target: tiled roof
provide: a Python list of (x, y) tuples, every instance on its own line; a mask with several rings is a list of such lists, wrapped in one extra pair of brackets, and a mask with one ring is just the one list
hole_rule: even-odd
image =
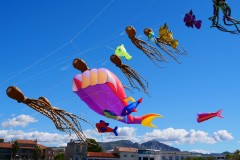
[(135, 148), (127, 147), (115, 147), (115, 151), (116, 150), (120, 152), (136, 152), (139, 151)]
[(104, 158), (118, 158), (120, 157), (116, 154), (111, 153), (99, 152), (88, 152), (87, 155), (87, 157), (97, 157), (101, 158), (99, 157)]
[(36, 145), (38, 145), (40, 149), (46, 149), (47, 147), (43, 145), (39, 144)]
[(24, 140), (18, 139), (20, 140), (15, 140), (20, 144), (37, 144), (37, 142), (32, 140)]
[(0, 143), (0, 148), (12, 148), (12, 143), (6, 142), (2, 143)]

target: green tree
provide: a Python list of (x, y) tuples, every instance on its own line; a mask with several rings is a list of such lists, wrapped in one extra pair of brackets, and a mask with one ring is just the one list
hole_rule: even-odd
[(88, 139), (88, 152), (103, 152), (103, 150), (101, 146), (98, 144), (100, 143), (98, 143), (93, 139), (89, 138), (91, 139)]
[(59, 153), (61, 154), (57, 154), (54, 158), (54, 160), (64, 160), (64, 153)]
[(41, 156), (42, 151), (41, 150), (39, 146), (37, 144), (34, 148), (33, 152), (33, 156), (34, 160), (39, 160)]
[(16, 155), (20, 148), (20, 144), (16, 141), (12, 144), (12, 159), (15, 159)]

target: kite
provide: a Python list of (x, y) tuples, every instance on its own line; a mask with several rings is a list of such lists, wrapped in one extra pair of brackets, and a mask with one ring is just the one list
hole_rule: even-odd
[(96, 127), (99, 133), (103, 133), (112, 132), (116, 135), (114, 136), (118, 136), (118, 133), (116, 132), (118, 128), (117, 126), (113, 129), (107, 126), (109, 126), (109, 123), (104, 122), (106, 121), (100, 120), (100, 122), (98, 123), (96, 123)]
[[(213, 5), (214, 11), (213, 13), (214, 15), (208, 19), (212, 21), (212, 26), (210, 27), (215, 27), (222, 31), (227, 32), (234, 34), (239, 34), (240, 32), (238, 26), (240, 23), (240, 21), (235, 19), (231, 17), (231, 9), (230, 7), (225, 0), (213, 0)], [(232, 26), (235, 27), (235, 30), (229, 30), (224, 27), (223, 26), (219, 24), (219, 8), (220, 8), (223, 14), (223, 21), (224, 25), (228, 26)]]
[(190, 12), (185, 14), (184, 21), (186, 26), (189, 27), (193, 28), (194, 26), (198, 29), (202, 28), (201, 27), (202, 21), (201, 20), (197, 20), (195, 19), (195, 15), (193, 15), (193, 11), (191, 9)]
[(83, 101), (87, 104), (90, 109), (94, 111), (100, 115), (128, 124), (141, 124), (145, 126), (154, 128), (157, 127), (152, 124), (153, 119), (162, 117), (161, 115), (153, 113), (148, 114), (141, 116), (133, 116), (129, 114), (125, 116), (121, 116), (122, 111), (123, 113), (124, 108), (130, 106), (129, 101), (134, 102), (136, 101), (131, 97), (127, 97), (124, 90), (123, 86), (121, 82), (117, 77), (117, 76), (107, 69), (106, 68), (92, 69), (86, 69), (88, 68), (86, 64), (83, 60), (79, 59), (74, 59), (73, 64), (74, 68), (78, 70), (82, 71), (82, 74), (78, 74), (73, 78), (72, 89), (81, 99)]
[(159, 33), (159, 37), (156, 37), (154, 34), (153, 30), (150, 28), (146, 28), (144, 29), (144, 33), (148, 38), (151, 42), (155, 44), (160, 48), (172, 58), (179, 63), (180, 63), (176, 57), (175, 55), (177, 52), (177, 55), (187, 55), (186, 51), (184, 49), (180, 49), (184, 51), (179, 51), (181, 50), (177, 48), (178, 44), (178, 42), (175, 38), (174, 40), (173, 37), (172, 32), (168, 30), (168, 27), (166, 23), (164, 26), (160, 28)]
[(126, 60), (131, 60), (132, 58), (132, 57), (126, 50), (123, 44), (122, 44), (115, 49), (115, 54), (120, 57), (125, 57)]
[(221, 114), (222, 110), (219, 110), (219, 111), (212, 113), (202, 113), (197, 115), (197, 122), (199, 123), (207, 120), (217, 116), (221, 118), (223, 118), (223, 116), (221, 116)]
[(93, 126), (93, 128), (94, 128), (93, 124), (87, 121), (82, 118), (58, 108), (52, 106), (47, 98), (43, 97), (39, 97), (38, 99), (33, 99), (25, 97), (23, 93), (22, 93), (20, 89), (14, 86), (9, 86), (6, 91), (8, 96), (13, 99), (20, 103), (23, 103), (27, 105), (38, 112), (46, 116), (52, 120), (58, 130), (62, 131), (71, 135), (71, 130), (75, 133), (79, 140), (86, 141), (87, 141), (87, 139), (83, 133), (81, 126), (78, 120), (81, 120), (86, 122)]
[(134, 27), (133, 26), (130, 26), (126, 27), (126, 32), (128, 36), (131, 40), (134, 45), (139, 49), (143, 51), (152, 62), (156, 64), (155, 61), (160, 61), (167, 62), (167, 61), (156, 48), (150, 45), (144, 41), (138, 38), (136, 38), (136, 31)]
[[(121, 69), (121, 70), (127, 78), (131, 86), (132, 87), (147, 94), (148, 94), (148, 82), (138, 73), (129, 66), (122, 63), (121, 59), (116, 55), (114, 54), (112, 55), (111, 55), (110, 59), (117, 67)], [(141, 88), (139, 88), (137, 84), (139, 84)], [(144, 83), (145, 81), (146, 85)]]

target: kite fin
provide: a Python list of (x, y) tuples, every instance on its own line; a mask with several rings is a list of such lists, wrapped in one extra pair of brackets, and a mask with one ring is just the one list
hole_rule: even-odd
[(116, 135), (114, 136), (118, 136), (117, 129), (119, 128), (116, 126), (113, 130), (113, 133)]
[(135, 102), (135, 101), (131, 96), (126, 98), (123, 100), (127, 103), (130, 101)]
[(217, 112), (217, 116), (220, 118), (224, 118), (221, 114), (222, 110), (220, 110)]
[(154, 128), (156, 128), (156, 126), (152, 124), (153, 119), (157, 118), (161, 118), (164, 117), (159, 114), (150, 113), (152, 114), (147, 114), (145, 115), (141, 118), (142, 120), (141, 124), (144, 126)]

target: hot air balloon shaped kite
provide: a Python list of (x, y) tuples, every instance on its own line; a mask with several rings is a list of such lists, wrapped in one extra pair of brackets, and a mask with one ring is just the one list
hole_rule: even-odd
[[(81, 99), (83, 101), (88, 105), (88, 107), (100, 115), (128, 124), (142, 124), (143, 126), (156, 127), (152, 123), (153, 118), (161, 117), (161, 115), (153, 113), (147, 114), (143, 116), (132, 116), (131, 113), (134, 112), (136, 107), (140, 104), (139, 101), (135, 101), (132, 97), (127, 97), (124, 90), (123, 86), (120, 80), (112, 72), (105, 68), (93, 69), (89, 69), (84, 61), (80, 59), (76, 59), (72, 62), (74, 67), (82, 72), (82, 74), (77, 74), (73, 79), (72, 89)], [(123, 114), (121, 113), (126, 110), (129, 112)], [(131, 101), (131, 103), (128, 102)]]

